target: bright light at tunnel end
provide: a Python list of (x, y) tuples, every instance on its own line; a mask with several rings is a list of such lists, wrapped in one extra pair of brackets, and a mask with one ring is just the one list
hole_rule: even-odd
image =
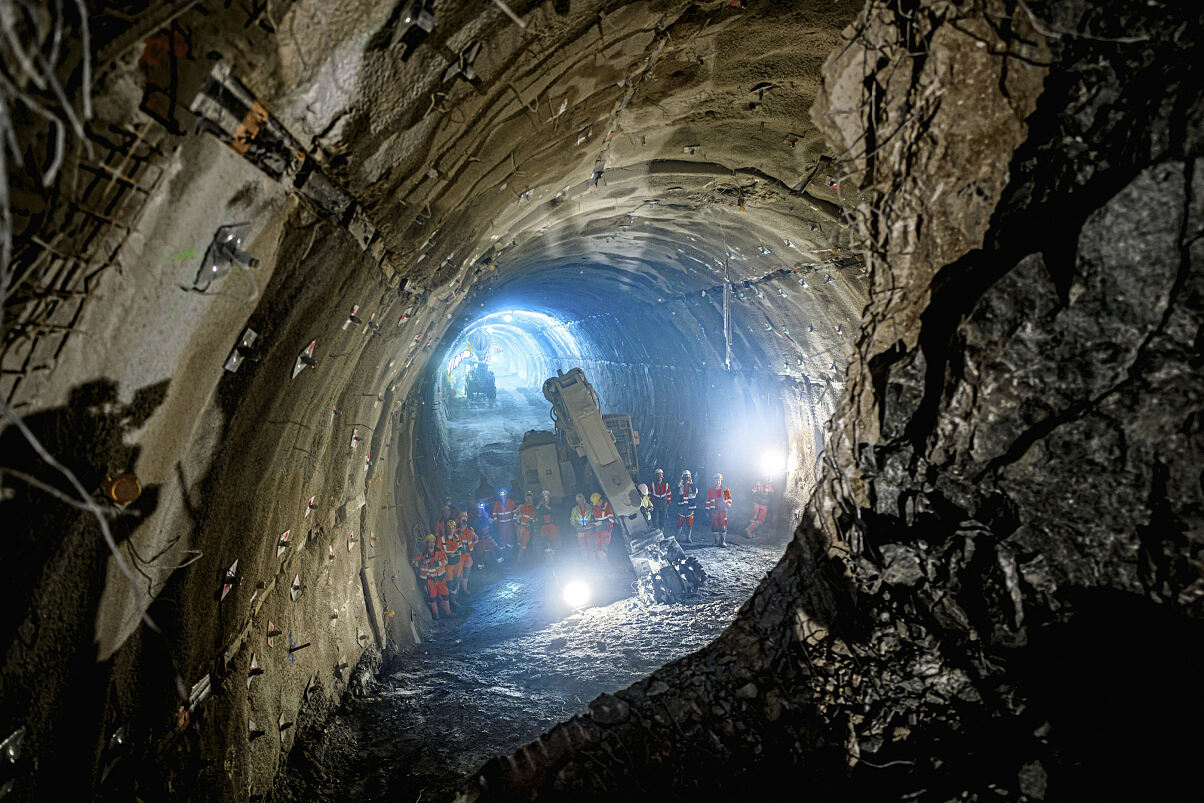
[(506, 323), (512, 323), (514, 319), (513, 315), (510, 313), (506, 313), (503, 317), (503, 321)]
[(573, 579), (566, 583), (563, 589), (563, 598), (565, 603), (570, 607), (574, 609), (583, 607), (591, 601), (592, 597), (592, 590), (589, 584), (580, 579)]
[(787, 460), (780, 452), (770, 451), (762, 455), (760, 463), (760, 467), (763, 474), (767, 476), (775, 476), (787, 472), (788, 469)]

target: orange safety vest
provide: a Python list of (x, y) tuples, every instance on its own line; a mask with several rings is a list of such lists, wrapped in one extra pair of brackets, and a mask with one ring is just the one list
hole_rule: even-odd
[(517, 522), (520, 527), (530, 527), (533, 520), (534, 506), (525, 504), (518, 508), (517, 515)]
[(447, 560), (446, 554), (436, 547), (420, 554), (412, 561), (412, 565), (418, 569), (419, 577), (424, 580), (437, 580), (443, 578), (446, 572)]
[(705, 505), (705, 510), (716, 510), (718, 502), (722, 501), (724, 509), (731, 506), (733, 499), (731, 492), (726, 486), (717, 489), (713, 487), (708, 489)]
[(469, 526), (465, 525), (459, 535), (461, 541), (462, 551), (466, 554), (471, 554), (479, 539), (473, 528)]
[(593, 507), (592, 516), (593, 525), (595, 529), (608, 531), (613, 527), (615, 520), (612, 508), (608, 502), (604, 501)]
[(460, 536), (453, 529), (445, 534), (437, 541), (437, 545), (445, 554), (448, 563), (453, 564), (458, 561), (461, 553), (462, 545)]
[(492, 519), (499, 524), (509, 524), (513, 519), (515, 508), (513, 501), (507, 498), (504, 507), (500, 500), (494, 503)]

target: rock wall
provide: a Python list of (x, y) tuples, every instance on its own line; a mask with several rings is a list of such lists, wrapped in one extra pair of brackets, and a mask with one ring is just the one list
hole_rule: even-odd
[(1199, 62), (1203, 31), (1198, 13), (1160, 3), (902, 3), (872, 1), (825, 67), (825, 89), (812, 115), (845, 159), (846, 178), (866, 191), (852, 218), (870, 260), (874, 287), (847, 393), (834, 420), (822, 479), (787, 555), (716, 644), (594, 704), (589, 714), (559, 726), (515, 755), (488, 763), (461, 795), (464, 800), (655, 795), (676, 799), (791, 787), (811, 795), (852, 793), (868, 800), (1160, 796), (1189, 782), (1198, 721), (1202, 580), (1201, 379), (1201, 83), (1190, 66)]

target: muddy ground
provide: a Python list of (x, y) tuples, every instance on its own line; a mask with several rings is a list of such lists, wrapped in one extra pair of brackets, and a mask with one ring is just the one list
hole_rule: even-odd
[(630, 578), (614, 576), (602, 604), (574, 613), (559, 602), (558, 584), (580, 570), (568, 554), (557, 564), (497, 571), (468, 601), (454, 619), (434, 622), (417, 652), (402, 657), (367, 699), (350, 699), (320, 734), (300, 739), (276, 788), (277, 801), (393, 800), (446, 800), (457, 785), (490, 757), (513, 751), (556, 723), (586, 710), (588, 702), (601, 693), (616, 691), (665, 664), (702, 648), (724, 629), (764, 575), (780, 558), (790, 532), (789, 521), (767, 529), (764, 539), (751, 543), (736, 535), (730, 548), (697, 547), (693, 550), (711, 578), (688, 603), (644, 608), (626, 591)]

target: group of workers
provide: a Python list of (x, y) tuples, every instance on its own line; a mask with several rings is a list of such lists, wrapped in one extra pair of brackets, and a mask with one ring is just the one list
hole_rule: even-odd
[[(639, 490), (642, 495), (641, 506), (653, 527), (665, 530), (670, 509), (676, 506), (676, 538), (693, 544), (693, 528), (699, 490), (689, 470), (684, 470), (677, 485), (675, 504), (673, 487), (665, 479), (663, 469), (657, 468), (651, 484), (640, 484)], [(727, 547), (728, 512), (734, 501), (731, 491), (723, 482), (723, 474), (715, 473), (704, 497), (704, 511), (711, 530), (714, 546)], [(766, 520), (774, 490), (771, 478), (763, 478), (754, 483), (752, 490), (753, 506), (752, 516), (744, 532), (747, 538), (752, 539), (756, 531)]]
[[(474, 560), (474, 554), (482, 539), (468, 521), (467, 513), (460, 513), (458, 517), (449, 517), (436, 523), (436, 533), (426, 534), (423, 549), (411, 562), (425, 588), (427, 604), (435, 618), (452, 615), (452, 603), (458, 604), (460, 595), (469, 595), (469, 576), (476, 566), (478, 570), (485, 565)], [(450, 515), (449, 505), (442, 511)]]
[[(526, 491), (522, 505), (516, 505), (505, 489), (495, 491), (483, 475), (470, 506), (474, 513), (456, 511), (448, 498), (431, 532), (425, 536), (425, 549), (411, 562), (427, 592), (427, 603), (435, 617), (450, 616), (461, 595), (469, 595), (468, 577), (473, 571), (485, 571), (512, 557), (518, 566), (536, 559), (555, 559), (560, 553), (559, 534), (550, 492), (543, 489), (537, 502), (533, 491)], [(691, 544), (699, 491), (689, 470), (683, 471), (675, 492), (659, 467), (650, 484), (640, 483), (641, 511), (652, 526), (665, 531), (670, 510), (676, 505), (676, 538)], [(606, 566), (616, 520), (611, 504), (596, 491), (588, 497), (578, 492), (568, 520), (577, 537), (578, 553), (584, 560)], [(716, 473), (704, 496), (704, 509), (715, 547), (727, 547), (728, 512), (733, 504), (732, 492), (723, 482), (723, 474)], [(744, 534), (751, 539), (759, 526), (765, 523), (774, 491), (772, 481), (766, 477), (752, 486), (753, 512)]]

